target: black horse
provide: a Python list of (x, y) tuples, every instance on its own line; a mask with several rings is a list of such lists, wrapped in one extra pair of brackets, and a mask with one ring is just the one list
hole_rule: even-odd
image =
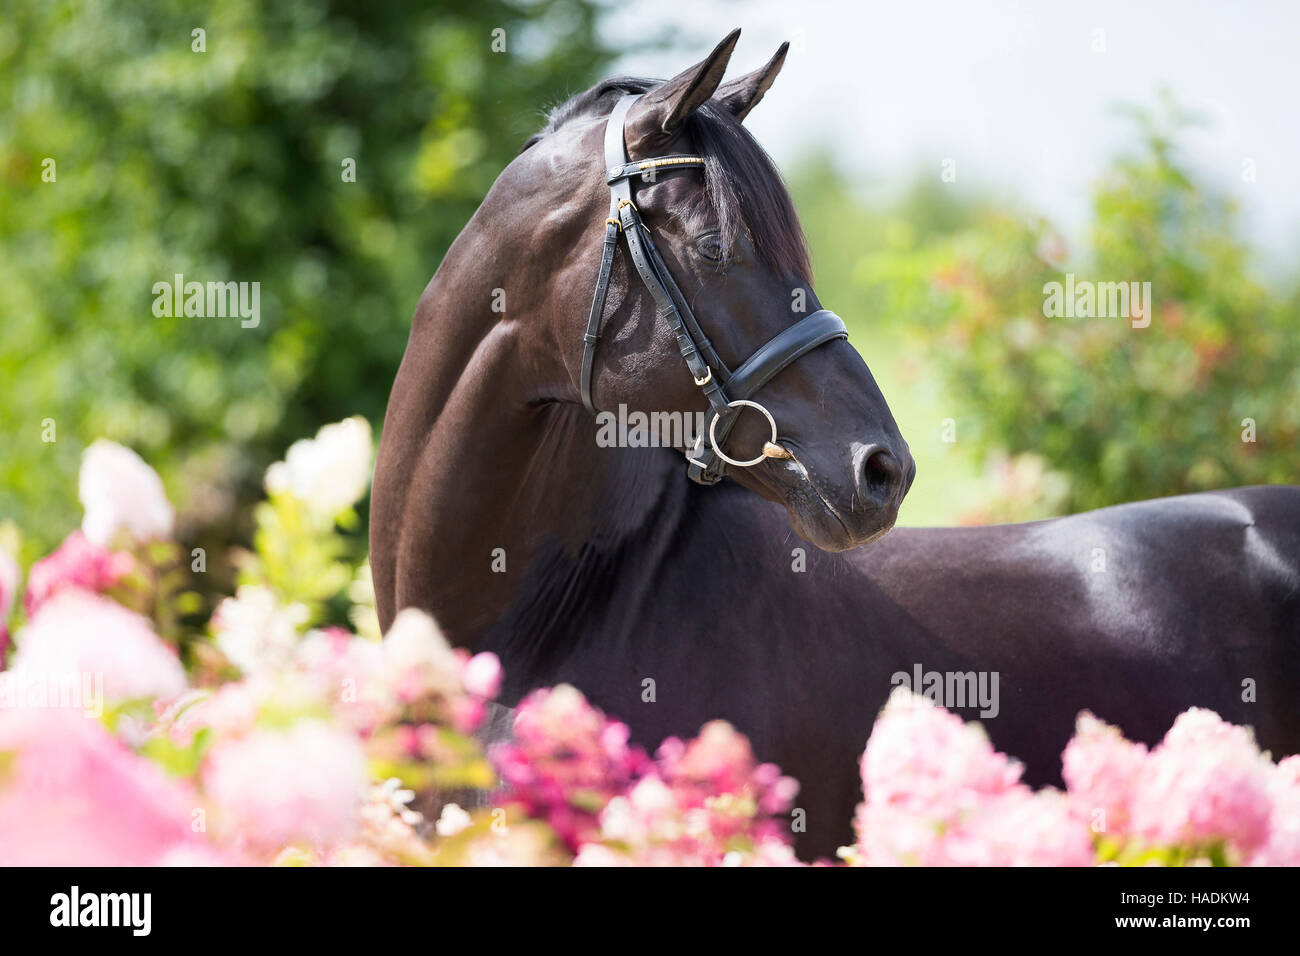
[[(632, 159), (688, 152), (704, 158), (635, 184), (635, 202), (672, 275), (722, 359), (732, 368), (793, 321), (792, 301), (818, 310), (799, 226), (780, 177), (740, 122), (773, 82), (786, 48), (755, 73), (721, 85), (734, 32), (708, 58), (664, 84), (622, 78), (603, 82), (562, 105), (501, 175), (423, 293), (387, 412), (372, 496), (371, 561), (382, 624), (407, 605), (429, 609), (456, 643), (502, 657), (509, 704), (534, 687), (570, 681), (651, 746), (667, 735), (691, 735), (708, 719), (726, 718), (752, 739), (757, 755), (800, 779), (807, 830), (797, 838), (801, 855), (828, 855), (848, 839), (859, 786), (856, 765), (874, 718), (901, 673), (996, 677), (997, 702), (951, 701), (966, 718), (981, 716), (995, 745), (1025, 761), (1031, 783), (1059, 781), (1059, 753), (1085, 707), (1142, 741), (1155, 742), (1180, 711), (1197, 704), (1249, 725), (1276, 756), (1300, 747), (1300, 487), (1257, 487), (1137, 503), (1050, 521), (982, 528), (889, 530), (915, 471), (911, 456), (867, 367), (853, 346), (837, 338), (783, 369), (759, 394), (779, 424), (781, 451), (709, 488), (688, 481), (678, 447), (604, 447), (580, 396), (583, 337), (610, 202), (602, 146), (607, 116), (625, 93), (643, 93), (626, 119), (626, 150)], [(682, 366), (678, 341), (619, 243), (593, 378), (595, 408), (701, 412), (706, 401)], [(725, 445), (732, 457), (761, 456), (768, 425), (747, 411)]]

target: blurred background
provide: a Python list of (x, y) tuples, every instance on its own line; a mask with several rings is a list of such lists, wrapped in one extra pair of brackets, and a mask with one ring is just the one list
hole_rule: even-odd
[[(1300, 207), (1294, 5), (1130, 4), (719, 2), (603, 4), (586, 0), (438, 0), (406, 3), (9, 0), (0, 23), (0, 519), (20, 528), (25, 561), (51, 549), (80, 519), (75, 480), (82, 450), (98, 436), (131, 445), (159, 470), (179, 511), (179, 539), (217, 552), (248, 537), (265, 466), (321, 425), (360, 412), (378, 430), (417, 299), (449, 244), (548, 107), (613, 72), (668, 76), (702, 57), (732, 26), (744, 26), (732, 71), (755, 69), (786, 38), (794, 45), (781, 77), (747, 123), (784, 169), (811, 243), (819, 298), (845, 317), (918, 459), (918, 480), (900, 515), (904, 525), (1025, 520), (1136, 499), (1231, 485), (1300, 480)], [(235, 320), (154, 317), (152, 284), (175, 275), (261, 282), (261, 326), (246, 330)], [(1153, 320), (1045, 318), (1043, 286), (1070, 271), (1083, 280), (1151, 282)], [(343, 159), (356, 159), (356, 182), (341, 182)], [(1255, 442), (1242, 441), (1243, 419), (1256, 422)], [(51, 418), (58, 440), (41, 440)]]

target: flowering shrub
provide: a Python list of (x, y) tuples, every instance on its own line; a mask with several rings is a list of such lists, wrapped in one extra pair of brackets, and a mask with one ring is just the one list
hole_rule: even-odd
[(1137, 865), (1233, 864), (1299, 865), (1300, 755), (1275, 765), (1258, 750), (1248, 729), (1227, 724), (1211, 711), (1195, 708), (1180, 715), (1162, 742), (1150, 752), (1086, 712), (1079, 716), (1075, 734), (1062, 755), (1066, 793), (1045, 789), (1035, 792), (1020, 782), (1021, 766), (993, 749), (979, 725), (969, 724), (902, 688), (894, 693), (875, 725), (861, 763), (865, 797), (856, 814), (857, 843), (842, 853), (850, 862), (865, 865), (1086, 865), (1110, 862)]
[[(1295, 401), (1300, 360), (1292, 285), (1283, 290), (1259, 281), (1240, 211), (1228, 195), (1196, 170), (1183, 151), (1191, 131), (1187, 112), (1169, 100), (1153, 111), (1133, 110), (1134, 134), (1090, 191), (1090, 217), (1078, 243), (1067, 244), (1053, 224), (1026, 209), (1000, 203), (963, 213), (936, 180), (888, 222), (866, 226), (882, 238), (873, 250), (853, 241), (851, 285), (876, 329), (906, 329), (910, 350), (927, 355), (926, 388), (940, 380), (946, 408), (969, 410), (961, 421), (961, 441), (988, 467), (987, 500), (964, 516), (966, 522), (1033, 519), (1166, 495), (1256, 484), (1292, 483), (1295, 479), (1294, 449), (1300, 439), (1300, 412)], [(1140, 323), (1103, 305), (1061, 315), (1047, 306), (1048, 285), (1072, 274), (1086, 283), (1149, 281), (1153, 296)], [(865, 216), (851, 200), (824, 206), (820, 216), (803, 221), (829, 252), (862, 234)], [(1176, 407), (1180, 427), (1172, 428), (1152, 409)]]
[[(84, 456), (79, 489), (87, 519), (56, 551), (31, 567), (19, 602), (20, 568), (0, 549), (0, 655), (5, 654), (11, 620), (18, 624), (0, 681), (0, 864), (178, 865), (795, 865), (791, 820), (799, 785), (773, 764), (757, 764), (747, 739), (724, 721), (710, 722), (692, 740), (666, 739), (652, 755), (630, 741), (627, 726), (599, 711), (571, 686), (538, 689), (518, 704), (509, 737), (484, 749), (479, 740), (503, 677), (496, 657), (451, 647), (429, 615), (405, 610), (379, 635), (367, 570), (349, 565), (347, 536), (369, 474), (371, 438), (363, 419), (326, 426), (269, 470), (252, 549), (238, 555), (239, 585), (197, 629), (168, 504), (155, 474), (127, 449), (97, 441)], [(1085, 713), (1062, 758), (1067, 791), (1033, 790), (1021, 781), (1021, 765), (994, 750), (982, 731), (920, 698), (899, 690), (880, 714), (861, 760), (864, 798), (853, 821), (858, 839), (840, 855), (856, 865), (1300, 864), (1300, 756), (1275, 765), (1259, 752), (1249, 731), (1195, 708), (1180, 716), (1163, 741), (1150, 751)]]
[(629, 741), (628, 728), (591, 707), (576, 689), (566, 685), (536, 691), (521, 702), (514, 724), (514, 741), (493, 747), (493, 756), (506, 786), (504, 800), (519, 805), (527, 815), (547, 821), (576, 857), (576, 865), (693, 865), (794, 862), (786, 826), (779, 816), (788, 811), (799, 786), (770, 763), (756, 766), (748, 741), (724, 721), (710, 722), (689, 744), (671, 737), (662, 744), (654, 761)]
[(994, 750), (978, 725), (965, 725), (953, 715), (902, 689), (895, 692), (875, 725), (861, 762), (865, 799), (856, 816), (857, 845), (844, 855), (853, 863), (868, 865), (1087, 865), (1093, 861), (1092, 839), (1088, 830), (1061, 795), (1048, 790), (1035, 793), (1019, 781), (1022, 766)]

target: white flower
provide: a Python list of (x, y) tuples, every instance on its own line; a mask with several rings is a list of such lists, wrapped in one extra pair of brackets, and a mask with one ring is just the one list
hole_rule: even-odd
[[(372, 798), (382, 801), (393, 814), (399, 815), (416, 812), (410, 810), (406, 805), (414, 801), (415, 791), (401, 787), (401, 779), (394, 777), (389, 777), (381, 784), (374, 786), (371, 791)], [(420, 814), (414, 814), (418, 819)]]
[(138, 540), (170, 537), (175, 513), (167, 499), (159, 476), (140, 456), (130, 449), (111, 441), (99, 439), (84, 451), (79, 478), (79, 496), (85, 511), (82, 528), (87, 539), (101, 546), (108, 546), (119, 530), (125, 530)]
[(282, 461), (278, 461), (269, 466), (265, 474), (264, 483), (266, 491), (270, 494), (286, 493), (290, 491), (287, 465)]
[(414, 678), (422, 688), (452, 695), (459, 694), (461, 664), (433, 618), (425, 611), (407, 607), (398, 613), (383, 641), (385, 668), (390, 681), (398, 683)]
[(371, 478), (372, 439), (369, 423), (360, 415), (321, 427), (314, 439), (302, 439), (291, 445), (284, 461), (271, 465), (265, 476), (266, 489), (272, 493), (288, 493), (299, 499), (319, 518), (329, 520), (364, 497)]
[(454, 836), (470, 826), (472, 819), (469, 813), (455, 803), (448, 803), (443, 807), (439, 818), (435, 825), (435, 830), (439, 836), (447, 837)]
[(222, 601), (213, 616), (216, 643), (228, 659), (247, 675), (268, 674), (284, 668), (291, 659), (299, 639), (299, 631), (309, 618), (309, 609), (298, 602), (284, 607), (279, 605), (270, 589), (260, 585), (245, 585), (238, 588), (236, 596)]

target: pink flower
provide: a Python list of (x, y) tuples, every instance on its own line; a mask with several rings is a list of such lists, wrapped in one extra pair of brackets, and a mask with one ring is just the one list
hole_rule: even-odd
[(317, 848), (344, 843), (356, 833), (360, 822), (359, 812), (368, 782), (364, 752), (356, 737), (320, 721), (300, 721), (286, 730), (257, 730), (245, 737), (217, 742), (207, 756), (202, 774), (204, 790), (215, 805), (220, 832), (255, 851), (270, 853), (299, 840)]
[(1021, 787), (992, 799), (945, 839), (943, 852), (948, 864), (963, 866), (1091, 866), (1096, 862), (1091, 833), (1087, 824), (1073, 812), (1067, 798), (1061, 793), (1049, 790), (1033, 793), (1028, 788)]
[[(706, 782), (713, 774), (699, 776), (664, 774), (664, 768), (641, 777), (626, 793), (612, 797), (600, 814), (599, 843), (588, 841), (579, 850), (575, 865), (710, 866), (753, 865), (799, 865), (791, 847), (789, 825), (762, 812), (763, 788), (756, 780), (751, 757), (738, 763), (727, 760), (730, 790), (716, 789)], [(722, 722), (716, 724), (680, 750), (682, 755), (723, 745), (722, 749), (739, 757), (742, 748), (732, 740), (722, 741), (723, 735), (738, 737), (746, 753), (749, 749), (748, 741)], [(715, 739), (700, 743), (707, 736)]]
[(492, 754), (512, 800), (523, 805), (530, 815), (547, 821), (577, 854), (576, 865), (706, 866), (771, 864), (794, 865), (789, 823), (780, 816), (787, 812), (799, 786), (770, 763), (756, 766), (748, 740), (723, 721), (707, 723), (697, 738), (686, 742), (673, 737), (663, 742), (653, 765), (639, 748), (630, 746), (627, 726), (608, 719), (571, 686), (565, 685), (532, 693), (519, 705), (513, 742), (495, 747)]
[(1300, 866), (1300, 755), (1293, 755), (1283, 760), (1274, 768), (1270, 783), (1273, 805), (1268, 841), (1251, 860), (1252, 865), (1283, 866), (1293, 867)]
[(690, 778), (712, 792), (737, 792), (745, 786), (754, 768), (754, 757), (748, 740), (725, 721), (716, 720), (704, 725), (695, 739), (684, 745), (678, 739), (670, 738), (661, 745), (657, 755), (661, 764), (670, 768), (670, 775), (677, 778)]
[(600, 710), (590, 706), (581, 693), (567, 684), (551, 689), (542, 689), (529, 694), (517, 708), (512, 741), (495, 745), (489, 752), (511, 799), (524, 805), (530, 816), (547, 821), (573, 850), (599, 830), (598, 815), (611, 798), (624, 791), (650, 764), (643, 750), (629, 745), (626, 725), (608, 720)]
[(320, 682), (312, 676), (293, 671), (280, 674), (250, 677), (223, 685), (214, 691), (198, 690), (168, 702), (159, 715), (158, 723), (180, 747), (188, 745), (199, 730), (208, 728), (224, 740), (253, 733), (262, 721), (284, 724), (300, 717), (318, 717), (326, 712), (327, 701)]
[(164, 861), (174, 854), (202, 848), (191, 828), (198, 802), (193, 792), (144, 759), (133, 754), (96, 721), (65, 709), (0, 708), (0, 754), (12, 757), (0, 779), (0, 866), (150, 866)]
[(359, 686), (378, 678), (383, 668), (383, 651), (380, 643), (359, 637), (340, 627), (328, 627), (311, 631), (298, 644), (294, 654), (294, 664), (309, 673), (325, 676), (331, 684), (349, 680)]
[(483, 699), (465, 696), (456, 698), (450, 702), (449, 713), (449, 718), (452, 725), (458, 732), (468, 735), (473, 733), (482, 723), (487, 714), (487, 709)]
[(1166, 746), (1190, 749), (1222, 745), (1243, 752), (1258, 753), (1253, 735), (1249, 728), (1228, 723), (1215, 712), (1205, 708), (1192, 708), (1179, 715), (1161, 743)]
[(600, 843), (587, 843), (581, 847), (572, 862), (572, 866), (585, 868), (589, 867), (604, 868), (616, 867), (625, 868), (637, 866), (637, 862), (631, 855)]
[(1145, 745), (1128, 741), (1117, 729), (1084, 712), (1078, 717), (1075, 734), (1063, 752), (1063, 775), (1070, 797), (1078, 811), (1092, 819), (1099, 810), (1104, 818), (1096, 821), (1104, 826), (1104, 833), (1123, 834), (1128, 824), (1136, 782), (1146, 763), (1147, 753)]
[(691, 812), (695, 824), (707, 832), (714, 845), (703, 851), (705, 857), (721, 856), (723, 847), (736, 839), (774, 839), (788, 844), (790, 837), (789, 824), (782, 817), (789, 811), (799, 787), (795, 779), (783, 776), (774, 764), (756, 765), (749, 740), (726, 722), (718, 720), (706, 724), (695, 739), (684, 744), (675, 738), (666, 740), (657, 753), (658, 772), (671, 786), (675, 801), (682, 810)]
[(751, 777), (752, 782), (759, 790), (759, 808), (763, 813), (776, 815), (789, 812), (800, 789), (800, 785), (795, 778), (782, 775), (779, 767), (771, 763), (765, 763), (756, 767)]
[(180, 845), (170, 850), (152, 865), (162, 867), (176, 867), (199, 868), (242, 866), (250, 864), (236, 855), (228, 853), (208, 844), (193, 842)]
[(350, 726), (362, 731), (369, 731), (391, 715), (392, 702), (383, 685), (384, 663), (383, 651), (379, 642), (358, 637), (341, 628), (332, 627), (310, 632), (298, 645), (294, 653), (293, 665), (320, 683), (323, 696), (333, 704), (336, 712), (346, 718)]
[(864, 789), (869, 804), (899, 807), (933, 822), (952, 821), (965, 811), (978, 807), (986, 798), (1007, 792), (1016, 785), (1022, 771), (1021, 765), (994, 750), (979, 725), (966, 725), (956, 716), (901, 687), (893, 693), (874, 726), (860, 765)]
[(137, 541), (170, 537), (175, 516), (157, 473), (135, 452), (119, 444), (102, 439), (94, 442), (83, 454), (79, 480), (79, 495), (85, 511), (82, 528), (88, 540), (102, 547), (108, 546), (119, 531), (124, 531)]
[[(763, 839), (758, 842), (752, 855), (744, 859), (742, 865), (750, 867), (801, 867), (805, 865), (798, 859), (791, 844), (785, 840), (769, 839)], [(826, 865), (826, 861), (820, 861), (813, 866)]]
[(490, 652), (483, 652), (472, 657), (466, 664), (461, 675), (461, 682), (467, 692), (481, 698), (494, 699), (499, 691), (502, 677), (502, 670), (500, 662), (496, 655)]
[(948, 864), (943, 845), (943, 824), (898, 806), (867, 801), (858, 806), (854, 820), (854, 828), (857, 835), (855, 862), (863, 865), (880, 866), (939, 866)]
[(175, 652), (157, 636), (148, 620), (108, 599), (82, 590), (60, 590), (19, 633), (18, 650), (14, 657), (12, 671), (30, 678), (40, 676), (56, 678), (74, 675), (101, 677), (104, 696), (111, 700), (172, 697), (187, 690), (187, 678)]
[(1272, 807), (1270, 762), (1260, 754), (1248, 729), (1228, 724), (1211, 711), (1193, 708), (1180, 716), (1159, 746), (1152, 752), (1137, 783), (1133, 801), (1132, 830), (1149, 845), (1201, 848), (1223, 842), (1238, 856), (1248, 856), (1268, 840)]
[(255, 725), (262, 700), (270, 696), (269, 682), (254, 678), (222, 685), (217, 691), (195, 690), (170, 701), (159, 718), (159, 726), (164, 729), (178, 746), (189, 746), (198, 730), (208, 728), (223, 736), (235, 736), (248, 732)]
[(609, 852), (626, 857), (626, 863), (618, 864), (615, 858), (599, 851), (588, 851), (585, 844), (575, 861), (578, 865), (699, 866), (721, 865), (724, 854), (711, 838), (707, 820), (703, 813), (691, 813), (679, 801), (679, 795), (659, 777), (652, 773), (639, 780), (626, 794), (613, 797), (600, 814), (600, 839)]
[(128, 552), (111, 552), (92, 542), (79, 530), (68, 535), (58, 549), (45, 558), (35, 563), (31, 569), (24, 601), (28, 618), (34, 616), (43, 604), (64, 588), (77, 588), (90, 592), (101, 593), (116, 585), (133, 567), (134, 560)]
[(1021, 766), (994, 750), (980, 726), (963, 724), (959, 718), (902, 688), (893, 694), (873, 728), (861, 765), (865, 797), (854, 818), (858, 839), (853, 861), (870, 865), (1087, 865), (1093, 861), (1091, 833), (1061, 794), (1046, 791), (1036, 794), (1019, 782)]

